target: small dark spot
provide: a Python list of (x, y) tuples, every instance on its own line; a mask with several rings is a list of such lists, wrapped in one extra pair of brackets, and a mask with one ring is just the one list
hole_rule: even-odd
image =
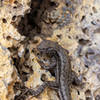
[(89, 89), (85, 91), (85, 95), (87, 96), (91, 96), (91, 89), (90, 91)]
[(25, 52), (25, 54), (29, 53), (29, 49), (26, 49)]
[(84, 20), (86, 16), (83, 15), (81, 19), (82, 22)]
[(54, 2), (50, 2), (50, 6), (56, 6), (58, 5)]
[(55, 71), (54, 70), (50, 70), (51, 75), (55, 77)]
[(44, 74), (41, 75), (41, 80), (44, 81), (48, 80), (46, 79), (46, 75)]
[(15, 19), (16, 19), (16, 15), (12, 17), (13, 22)]
[(80, 73), (80, 70), (77, 71)]
[(82, 28), (82, 32), (85, 33), (89, 32), (88, 31), (88, 28), (86, 27), (84, 28)]
[(97, 95), (95, 98), (95, 100), (100, 100), (100, 95)]
[(96, 22), (95, 21), (91, 21), (92, 26), (93, 25), (96, 25)]
[(33, 48), (32, 50), (33, 54), (35, 51)]
[(34, 58), (31, 60), (34, 61)]
[(71, 39), (71, 36), (68, 36), (69, 39)]
[(3, 23), (7, 23), (7, 20), (4, 18), (2, 19)]
[(84, 66), (87, 68), (89, 68), (89, 66), (87, 65)]
[(79, 39), (78, 35), (77, 37), (76, 35), (76, 39)]
[(30, 56), (29, 49), (25, 49), (25, 56), (24, 54), (25, 60), (28, 60)]
[(41, 54), (39, 53), (35, 54), (38, 56)]
[(91, 16), (94, 14), (90, 13)]
[(96, 45), (97, 45), (97, 43), (93, 43)]
[(91, 44), (90, 42), (88, 46), (92, 46), (92, 42)]
[(14, 4), (18, 4), (18, 1), (14, 1)]
[(62, 35), (60, 34), (59, 35), (55, 35), (60, 39), (61, 39)]
[(86, 81), (87, 81), (86, 77), (83, 77), (83, 80)]
[(15, 6), (12, 8), (16, 9), (18, 7)]
[(7, 36), (6, 39), (9, 40), (11, 39), (11, 36)]
[(17, 58), (13, 58), (14, 65), (16, 66), (17, 64)]
[(94, 7), (92, 7), (93, 12), (96, 13), (97, 13), (97, 9)]
[(29, 73), (25, 72), (22, 72), (22, 77), (21, 75), (22, 79), (23, 83), (24, 82), (28, 80), (27, 74)]
[(88, 44), (90, 41), (89, 40), (79, 39), (78, 43), (79, 41), (79, 44), (84, 45)]
[(78, 95), (80, 95), (80, 92), (77, 90)]
[(77, 14), (76, 13), (75, 18), (78, 18), (79, 14)]
[(97, 18), (97, 22), (100, 22), (99, 18), (98, 20)]

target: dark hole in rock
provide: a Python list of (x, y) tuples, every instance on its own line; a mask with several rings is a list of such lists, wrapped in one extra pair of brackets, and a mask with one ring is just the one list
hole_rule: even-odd
[(34, 54), (35, 51), (33, 47), (32, 51)]
[(82, 22), (84, 20), (86, 16), (83, 15), (81, 19)]
[(79, 44), (84, 45), (88, 44), (90, 41), (88, 40), (83, 39), (79, 39), (78, 43), (79, 41)]
[(93, 12), (96, 13), (97, 13), (97, 11), (96, 7), (92, 7)]
[(51, 75), (55, 77), (55, 70), (50, 70)]
[(44, 81), (48, 80), (47, 79), (45, 74), (42, 74), (41, 76), (41, 80)]
[(28, 60), (30, 56), (29, 49), (26, 48), (25, 51), (25, 56), (24, 54), (25, 60)]
[(58, 5), (54, 2), (50, 2), (50, 6), (55, 6)]
[(90, 13), (91, 17), (93, 14), (94, 13)]
[(60, 33), (59, 35), (55, 35), (60, 39), (62, 38), (62, 35)]
[(98, 20), (97, 18), (97, 22), (100, 22), (99, 18)]
[[(31, 0), (30, 9), (31, 7), (30, 13), (28, 10), (24, 16), (22, 16), (20, 21), (17, 26), (16, 23), (13, 23), (14, 27), (16, 27), (19, 33), (22, 35), (26, 36), (26, 38), (28, 38), (33, 41), (34, 37), (34, 36), (38, 36), (42, 38), (50, 37), (52, 34), (52, 32), (49, 32), (50, 28), (51, 29), (53, 28), (49, 26), (51, 25), (46, 25), (49, 30), (45, 30), (48, 32), (45, 33), (47, 33), (46, 35), (43, 31), (42, 33), (43, 30), (41, 30), (43, 25), (41, 24), (47, 24), (42, 22), (44, 22), (42, 18), (42, 17), (44, 13), (47, 9), (53, 9), (53, 7), (55, 8), (57, 3), (49, 0)], [(45, 16), (47, 16), (46, 14)], [(16, 9), (16, 6), (15, 7)]]
[(77, 71), (80, 73), (80, 70)]
[(17, 58), (13, 58), (14, 64), (16, 66), (18, 66), (18, 61), (17, 63), (18, 59)]
[(76, 39), (79, 39), (79, 36), (76, 35)]
[(26, 72), (22, 72), (22, 81), (24, 82), (28, 80), (27, 74), (28, 75)]
[(28, 54), (29, 53), (29, 49), (25, 49), (25, 54)]
[(7, 23), (7, 21), (4, 17), (2, 20), (3, 23)]
[(9, 41), (11, 38), (11, 36), (7, 36), (6, 39)]
[(77, 90), (78, 95), (80, 95), (80, 92)]
[(18, 1), (15, 0), (14, 3), (14, 4), (18, 4)]
[(83, 77), (84, 81), (87, 81), (86, 77)]
[(87, 27), (83, 28), (82, 29), (83, 34), (84, 33), (88, 33), (88, 31), (89, 31)]
[(91, 23), (92, 25), (96, 25), (97, 23), (95, 21), (91, 21)]
[(16, 15), (12, 17), (13, 22), (15, 19), (16, 19)]
[(89, 66), (87, 65), (84, 66), (87, 68), (89, 68)]
[(16, 6), (12, 7), (15, 9), (18, 7)]
[(35, 55), (39, 56), (41, 54), (39, 52)]
[(85, 95), (87, 96), (91, 96), (91, 89), (90, 91), (89, 89), (85, 91)]
[(70, 36), (67, 37), (70, 39), (72, 39), (72, 37)]

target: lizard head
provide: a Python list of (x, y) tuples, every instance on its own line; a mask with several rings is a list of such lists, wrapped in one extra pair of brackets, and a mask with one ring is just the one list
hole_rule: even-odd
[(55, 42), (48, 40), (43, 40), (37, 47), (38, 50), (41, 51), (47, 52), (51, 50), (54, 50), (58, 44)]

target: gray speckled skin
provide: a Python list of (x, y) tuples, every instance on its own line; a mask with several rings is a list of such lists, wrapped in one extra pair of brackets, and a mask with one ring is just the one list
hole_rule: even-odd
[(57, 58), (57, 62), (56, 69), (57, 70), (56, 73), (56, 81), (58, 85), (58, 91), (60, 99), (61, 100), (72, 100), (71, 97), (70, 92), (70, 88), (69, 86), (71, 82), (71, 74), (72, 76), (71, 71), (71, 69), (70, 64), (68, 58), (68, 54), (67, 56), (66, 50), (56, 43), (52, 41), (48, 40), (45, 40), (41, 42), (38, 47), (38, 50), (44, 52), (49, 52), (53, 53), (51, 52), (56, 52), (57, 57), (55, 58)]
[(45, 40), (41, 42), (37, 47), (38, 50), (42, 53), (49, 54), (53, 56), (53, 58), (54, 56), (56, 60), (56, 64), (55, 66), (55, 62), (53, 62), (54, 64), (49, 65), (51, 66), (43, 67), (46, 65), (42, 66), (40, 66), (47, 70), (52, 69), (54, 69), (56, 80), (55, 82), (49, 81), (44, 81), (44, 83), (35, 90), (25, 87), (25, 91), (26, 89), (27, 91), (23, 93), (25, 94), (20, 94), (16, 100), (20, 100), (20, 97), (26, 96), (24, 95), (28, 93), (31, 94), (33, 96), (37, 96), (47, 87), (51, 87), (49, 88), (57, 89), (58, 91), (58, 95), (59, 93), (60, 100), (73, 100), (71, 99), (70, 90), (70, 85), (73, 80), (73, 78), (77, 85), (78, 83), (79, 85), (79, 81), (74, 72), (72, 72), (68, 57), (67, 52), (67, 51), (55, 42), (49, 40)]

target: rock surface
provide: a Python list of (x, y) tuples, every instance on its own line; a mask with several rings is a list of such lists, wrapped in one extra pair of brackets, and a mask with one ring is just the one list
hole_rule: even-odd
[[(60, 45), (68, 51), (71, 58), (71, 65), (72, 69), (76, 72), (80, 80), (84, 83), (84, 87), (71, 86), (71, 90), (72, 100), (99, 100), (100, 98), (100, 46), (100, 0), (71, 0), (43, 0), (44, 1), (38, 0), (3, 0), (2, 2), (0, 1), (1, 6), (0, 7), (0, 100), (16, 100), (15, 97), (19, 95), (21, 91), (17, 89), (19, 85), (23, 83), (29, 88), (35, 89), (44, 82), (41, 79), (42, 76), (48, 80), (55, 80), (55, 76), (52, 76), (50, 72), (40, 68), (41, 67), (37, 60), (37, 55), (35, 55), (35, 49), (37, 46), (43, 39), (47, 39), (58, 42)], [(25, 96), (26, 100), (60, 100), (55, 90), (49, 89), (51, 88), (47, 88), (37, 97)]]

